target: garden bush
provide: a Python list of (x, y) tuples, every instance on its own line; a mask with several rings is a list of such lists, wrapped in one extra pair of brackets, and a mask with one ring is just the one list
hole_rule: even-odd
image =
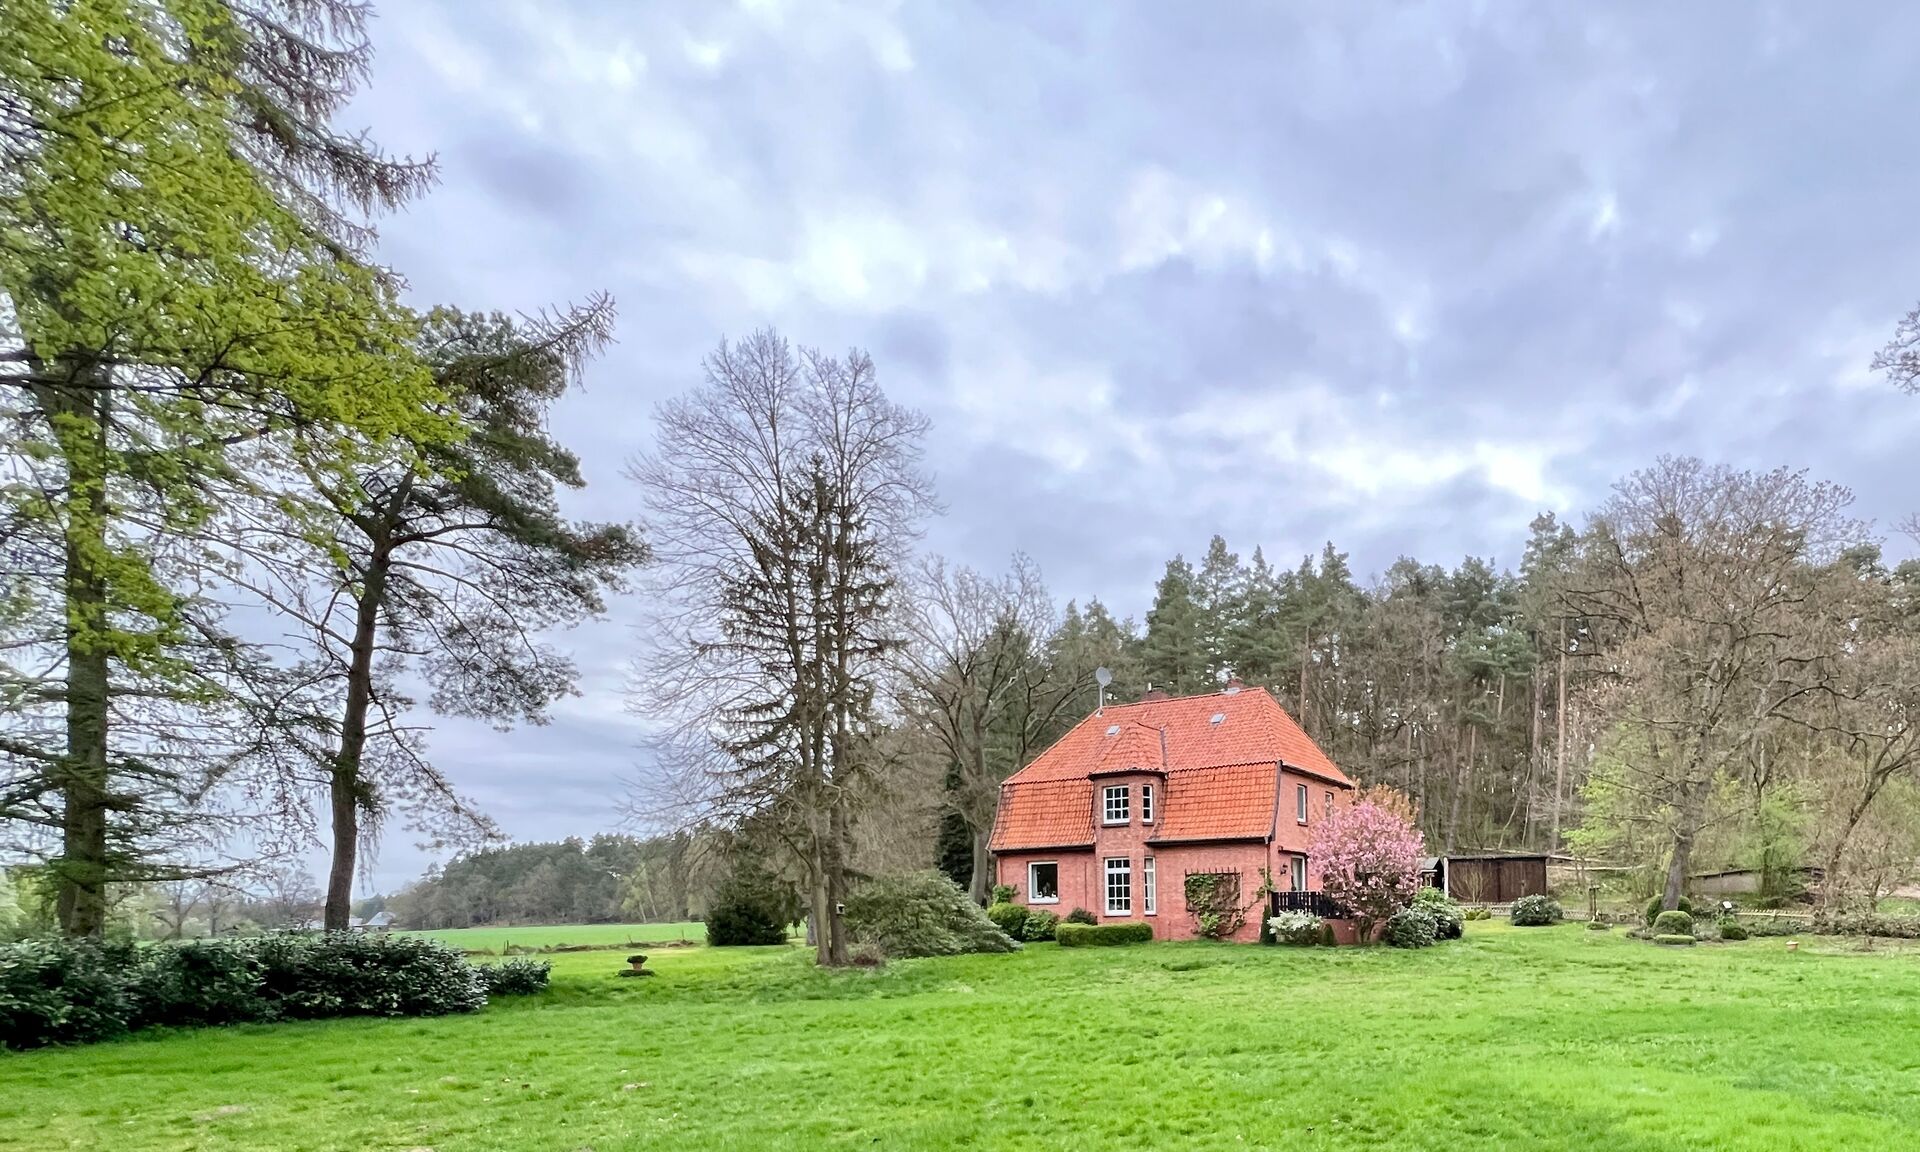
[(1689, 912), (1678, 910), (1669, 910), (1658, 913), (1653, 922), (1652, 926), (1656, 934), (1669, 935), (1691, 935), (1693, 931), (1693, 919)]
[(1294, 946), (1311, 946), (1321, 942), (1324, 926), (1322, 919), (1305, 911), (1284, 911), (1270, 918), (1268, 924), (1276, 943)]
[(1095, 925), (1099, 923), (1097, 916), (1087, 909), (1076, 907), (1069, 912), (1064, 922), (1083, 925)]
[(0, 1047), (22, 1048), (105, 1039), (148, 1026), (184, 1026), (361, 1015), (421, 1016), (473, 1011), (486, 1005), (485, 978), (450, 947), (433, 940), (394, 936), (335, 933), (195, 941), (146, 947), (88, 941), (36, 940), (0, 947)]
[(1460, 939), (1463, 934), (1464, 913), (1460, 905), (1437, 887), (1423, 886), (1415, 892), (1412, 906), (1426, 912), (1435, 922), (1437, 939)]
[(1738, 921), (1730, 917), (1724, 917), (1718, 923), (1718, 931), (1721, 939), (1731, 941), (1747, 940), (1750, 934), (1747, 928)]
[(544, 991), (549, 985), (551, 965), (548, 961), (521, 957), (508, 959), (501, 963), (475, 966), (488, 997), (529, 995)]
[(1026, 941), (1036, 942), (1053, 940), (1061, 918), (1050, 911), (1029, 909), (1021, 938)]
[(1062, 947), (1111, 946), (1150, 942), (1153, 938), (1152, 925), (1134, 920), (1133, 922), (1088, 925), (1077, 923), (1062, 923), (1056, 931), (1056, 939)]
[(855, 940), (878, 947), (890, 959), (981, 952), (1009, 952), (1021, 945), (1002, 929), (950, 878), (936, 869), (875, 878), (846, 901), (845, 921)]
[(1819, 928), (1824, 934), (1874, 936), (1905, 939), (1920, 939), (1920, 917), (1893, 916), (1872, 912), (1861, 912), (1836, 916)]
[(1419, 948), (1433, 945), (1437, 937), (1437, 926), (1435, 918), (1425, 909), (1417, 906), (1408, 906), (1392, 914), (1385, 922), (1381, 938), (1389, 946), (1403, 948)]
[(1463, 919), (1469, 921), (1482, 921), (1491, 919), (1491, 911), (1484, 907), (1477, 906), (1463, 910)]
[(1588, 922), (1587, 926), (1589, 930), (1598, 931), (1609, 931), (1611, 927), (1607, 922), (1597, 920), (1593, 920)]
[(998, 884), (991, 889), (991, 904), (1004, 904), (1012, 902), (1016, 891), (1012, 885)]
[(1692, 946), (1696, 942), (1694, 937), (1690, 934), (1675, 934), (1661, 933), (1653, 936), (1653, 940), (1656, 944), (1666, 946)]
[(1020, 905), (1004, 902), (991, 904), (986, 910), (987, 917), (1011, 938), (1016, 940), (1023, 939), (1026, 925), (1030, 915), (1029, 910)]
[(791, 884), (775, 877), (753, 861), (743, 859), (736, 864), (716, 893), (705, 919), (708, 944), (716, 946), (759, 946), (785, 944), (788, 926), (800, 917), (799, 897)]
[(1545, 926), (1560, 922), (1563, 918), (1563, 911), (1559, 903), (1546, 895), (1536, 894), (1523, 897), (1513, 902), (1510, 909), (1510, 922), (1517, 926)]
[[(1656, 894), (1646, 904), (1644, 908), (1644, 922), (1649, 926), (1654, 925), (1657, 917), (1663, 910), (1663, 894)], [(1675, 910), (1685, 912), (1691, 915), (1694, 909), (1692, 902), (1683, 894), (1679, 899)]]

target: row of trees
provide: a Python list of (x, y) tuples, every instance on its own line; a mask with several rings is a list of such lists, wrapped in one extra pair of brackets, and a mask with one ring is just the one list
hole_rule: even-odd
[(393, 896), (387, 904), (402, 927), (437, 929), (500, 923), (544, 924), (684, 921), (701, 917), (731, 866), (732, 855), (724, 836), (679, 834), (648, 839), (602, 833), (585, 842), (578, 839), (483, 849), (459, 856)]
[(544, 629), (592, 614), (645, 550), (628, 526), (573, 524), (558, 514), (555, 489), (580, 484), (577, 462), (545, 433), (545, 411), (611, 330), (610, 300), (531, 319), (406, 307), (395, 275), (371, 262), (371, 214), (402, 204), (432, 183), (433, 162), (392, 157), (331, 123), (368, 70), (367, 7), (344, 0), (86, 3), (22, 0), (0, 22), (0, 541), (0, 852), (46, 864), (62, 930), (78, 936), (104, 932), (116, 886), (209, 879), (256, 855), (292, 851), (313, 837), (316, 798), (328, 815), (333, 853), (324, 915), (330, 928), (346, 925), (357, 858), (387, 818), (400, 813), (436, 840), (485, 841), (494, 830), (425, 756), (406, 686), (424, 672), (437, 712), (537, 722), (574, 678), (570, 662), (540, 639)]

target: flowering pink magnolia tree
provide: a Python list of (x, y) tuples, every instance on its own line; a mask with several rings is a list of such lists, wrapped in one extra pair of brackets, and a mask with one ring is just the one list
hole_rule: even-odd
[(1349, 805), (1336, 808), (1319, 822), (1312, 835), (1309, 850), (1317, 866), (1325, 893), (1351, 910), (1360, 942), (1368, 942), (1379, 925), (1410, 902), (1417, 888), (1423, 840), (1405, 815), (1368, 798)]

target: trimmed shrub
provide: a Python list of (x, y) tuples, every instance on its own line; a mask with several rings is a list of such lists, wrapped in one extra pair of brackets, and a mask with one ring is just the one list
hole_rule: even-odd
[(1589, 930), (1598, 931), (1610, 931), (1611, 925), (1603, 921), (1594, 920), (1588, 922), (1587, 926)]
[(487, 1003), (483, 977), (452, 948), (437, 941), (395, 936), (336, 933), (318, 936), (284, 935), (158, 945), (145, 949), (86, 941), (36, 940), (0, 947), (0, 1047), (22, 1048), (105, 1039), (147, 1026), (184, 1026), (360, 1015), (425, 1016), (478, 1010)]
[[(1643, 919), (1648, 926), (1653, 926), (1658, 916), (1663, 910), (1663, 894), (1656, 894), (1645, 904)], [(1692, 902), (1683, 894), (1679, 899), (1675, 910), (1685, 912), (1691, 915), (1694, 909)]]
[(1029, 909), (1021, 938), (1026, 941), (1036, 942), (1053, 940), (1061, 918), (1050, 911)]
[(1655, 934), (1652, 938), (1657, 945), (1670, 946), (1691, 946), (1696, 943), (1695, 938), (1689, 934), (1663, 934)]
[(715, 946), (760, 946), (784, 944), (787, 939), (787, 927), (799, 917), (799, 901), (792, 885), (775, 877), (750, 859), (740, 859), (717, 891), (705, 918), (707, 942)]
[(1536, 894), (1523, 897), (1513, 902), (1510, 909), (1510, 922), (1516, 926), (1546, 926), (1560, 922), (1563, 918), (1563, 910), (1559, 903), (1546, 895)]
[(1012, 902), (1016, 891), (1012, 885), (998, 884), (991, 889), (991, 904), (1006, 904)]
[(1065, 918), (1066, 923), (1085, 925), (1095, 925), (1099, 923), (1097, 916), (1087, 909), (1076, 907), (1069, 912)]
[(1652, 925), (1655, 934), (1666, 935), (1691, 935), (1693, 931), (1693, 918), (1688, 912), (1677, 910), (1661, 911), (1655, 918)]
[(1016, 940), (1023, 939), (1030, 913), (1024, 906), (1002, 902), (990, 905), (986, 910), (987, 917), (1011, 938)]
[(1270, 918), (1268, 926), (1276, 943), (1294, 946), (1311, 946), (1321, 943), (1324, 924), (1320, 918), (1310, 913), (1301, 911), (1284, 911)]
[(1808, 923), (1797, 918), (1773, 916), (1775, 917), (1757, 918), (1741, 922), (1741, 926), (1753, 937), (1787, 937), (1796, 936), (1810, 931)]
[(1437, 887), (1423, 886), (1415, 892), (1412, 907), (1425, 911), (1435, 922), (1437, 940), (1458, 939), (1463, 935), (1464, 913), (1459, 904)]
[(549, 986), (551, 964), (547, 961), (517, 956), (496, 964), (479, 965), (475, 968), (488, 997), (537, 994)]
[(1388, 946), (1403, 948), (1421, 948), (1433, 945), (1437, 937), (1437, 925), (1433, 916), (1423, 908), (1410, 906), (1394, 913), (1385, 922), (1381, 938)]
[(1061, 924), (1056, 931), (1056, 939), (1062, 947), (1113, 946), (1150, 942), (1153, 938), (1152, 925), (1143, 922), (1134, 921), (1117, 923), (1088, 925), (1075, 922)]
[(136, 953), (132, 945), (60, 940), (30, 940), (0, 947), (0, 1048), (31, 1048), (50, 1044), (91, 1042), (124, 1034), (134, 1025), (137, 1000), (129, 984), (137, 966)]
[(1021, 946), (968, 897), (967, 893), (941, 871), (927, 870), (877, 878), (869, 882), (846, 901), (845, 920), (856, 941), (875, 945), (891, 959), (980, 952), (1010, 952)]
[(1721, 918), (1717, 925), (1721, 939), (1731, 941), (1747, 940), (1750, 934), (1747, 928), (1739, 922), (1731, 917)]
[(1477, 906), (1463, 910), (1463, 919), (1469, 921), (1482, 921), (1491, 919), (1491, 911), (1485, 907)]

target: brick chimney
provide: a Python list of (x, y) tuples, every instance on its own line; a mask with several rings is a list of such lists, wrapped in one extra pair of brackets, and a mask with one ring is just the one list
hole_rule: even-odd
[(1230, 695), (1234, 695), (1244, 690), (1245, 686), (1244, 682), (1236, 676), (1232, 676), (1227, 681), (1223, 689), (1224, 694)]

